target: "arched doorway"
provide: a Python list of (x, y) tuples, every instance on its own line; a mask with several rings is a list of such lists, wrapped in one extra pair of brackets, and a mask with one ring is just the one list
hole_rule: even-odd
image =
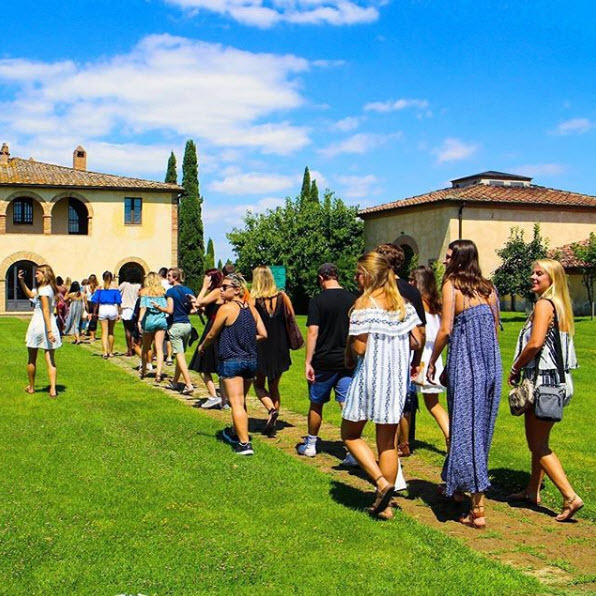
[(118, 282), (142, 283), (144, 278), (145, 272), (144, 268), (139, 264), (135, 262), (130, 261), (121, 266), (118, 272)]
[(404, 251), (405, 259), (403, 265), (398, 274), (402, 279), (407, 279), (412, 268), (418, 265), (417, 260), (419, 252), (418, 246), (415, 240), (407, 235), (403, 234), (393, 241), (393, 244), (400, 247)]
[(20, 286), (18, 278), (18, 273), (20, 270), (24, 271), (24, 279), (27, 286), (32, 289), (35, 285), (35, 278), (34, 276), (37, 263), (27, 260), (21, 260), (13, 264), (8, 268), (6, 276), (6, 311), (28, 311), (32, 309), (32, 303), (24, 294)]

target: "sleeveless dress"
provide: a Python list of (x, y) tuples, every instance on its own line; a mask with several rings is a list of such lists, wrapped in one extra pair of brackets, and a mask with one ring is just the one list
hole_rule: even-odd
[(409, 382), (409, 371), (410, 355), (409, 332), (421, 322), (413, 306), (409, 303), (405, 303), (406, 313), (402, 321), (398, 312), (381, 309), (371, 297), (372, 308), (354, 309), (350, 315), (349, 336), (368, 334), (367, 347), (364, 356), (358, 358), (356, 368), (347, 395), (343, 412), (343, 419), (355, 422), (367, 420), (380, 424), (398, 424), (402, 415)]
[[(541, 349), (535, 386), (558, 386), (559, 380), (555, 342), (556, 327), (553, 320), (548, 329), (543, 348)], [(578, 367), (573, 338), (568, 332), (559, 331), (565, 376), (566, 394), (566, 406), (573, 394), (573, 381), (570, 371)], [(532, 320), (528, 319), (522, 328), (519, 335), (516, 352), (514, 356), (514, 362), (525, 347), (530, 338), (532, 330)], [(523, 368), (523, 376), (533, 380), (537, 365), (535, 357)]]
[[(257, 342), (257, 353), (258, 357), (257, 372), (271, 379), (277, 378), (291, 367), (290, 351), (285, 321), (283, 296), (279, 293), (272, 297), (255, 299), (255, 307), (261, 317), (267, 332), (267, 339)], [(271, 312), (267, 308), (271, 309), (274, 299), (276, 299), (275, 309)]]
[[(441, 318), (439, 314), (432, 314), (426, 311), (426, 340), (421, 359), (421, 371), (418, 377), (422, 382), (420, 383), (415, 383), (418, 392), (430, 394), (438, 394), (446, 390), (443, 386), (439, 384), (434, 385), (427, 382), (426, 377), (428, 363), (433, 352), (435, 341), (441, 325)], [(443, 371), (443, 363), (442, 356), (439, 356), (435, 364), (436, 368), (435, 377), (437, 384), (440, 376)]]
[(64, 331), (64, 335), (72, 335), (79, 331), (82, 317), (83, 317), (84, 301), (81, 294), (81, 299), (76, 299), (71, 301), (65, 323)]
[(205, 306), (205, 314), (208, 320), (191, 360), (188, 368), (200, 373), (211, 374), (218, 372), (219, 360), (217, 350), (218, 341), (217, 339), (207, 347), (203, 354), (198, 353), (198, 346), (202, 343), (213, 326), (216, 315), (221, 305), (213, 302)]
[(502, 368), (493, 311), (489, 304), (480, 304), (466, 308), (456, 316), (450, 337), (447, 361), (447, 401), (450, 425), (450, 447), (441, 475), (446, 484), (446, 495), (451, 496), (457, 491), (476, 493), (486, 491), (490, 486), (488, 475), (488, 458), (501, 395)]
[[(153, 333), (159, 330), (167, 331), (167, 318), (165, 313), (152, 306), (152, 301), (162, 307), (167, 307), (167, 302), (165, 295), (155, 296), (142, 295), (139, 299), (139, 308), (146, 308), (145, 314), (141, 322), (141, 326), (144, 332)], [(134, 320), (136, 308), (133, 308), (133, 314), (130, 320)]]
[[(41, 348), (47, 350), (60, 348), (62, 344), (54, 311), (55, 306), (54, 293), (50, 286), (43, 286), (33, 291), (36, 295), (32, 300), (34, 303), (34, 308), (33, 315), (28, 327), (26, 335), (26, 346), (29, 348)], [(56, 341), (52, 344), (47, 338), (45, 325), (40, 297), (45, 295), (49, 301), (51, 328)]]

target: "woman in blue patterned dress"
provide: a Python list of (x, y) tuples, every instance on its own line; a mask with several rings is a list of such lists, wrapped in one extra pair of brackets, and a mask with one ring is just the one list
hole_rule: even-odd
[(445, 257), (446, 268), (442, 291), (442, 322), (428, 366), (427, 375), (428, 382), (435, 383), (436, 360), (449, 342), (449, 348), (446, 366), (446, 383), (451, 435), (450, 445), (442, 475), (445, 484), (445, 495), (461, 499), (463, 493), (471, 493), (472, 507), (469, 513), (459, 519), (460, 523), (478, 529), (485, 528), (484, 493), (490, 486), (488, 475), (488, 459), (500, 398), (502, 369), (497, 336), (498, 318), (498, 297), (493, 284), (482, 276), (475, 244), (469, 240), (457, 240), (450, 244)]
[[(377, 496), (370, 513), (386, 519), (394, 516), (388, 505), (393, 494), (398, 468), (398, 459), (395, 443), (397, 428), (402, 414), (409, 381), (410, 350), (418, 348), (421, 342), (419, 327), (420, 321), (413, 306), (405, 301), (398, 291), (393, 271), (385, 257), (375, 252), (368, 252), (358, 260), (356, 278), (363, 294), (356, 302), (350, 316), (349, 339), (346, 348), (346, 364), (348, 369), (356, 366), (343, 409), (342, 438), (349, 451), (377, 486)], [(362, 437), (362, 432), (368, 420), (375, 423), (378, 454), (378, 465), (374, 454)]]

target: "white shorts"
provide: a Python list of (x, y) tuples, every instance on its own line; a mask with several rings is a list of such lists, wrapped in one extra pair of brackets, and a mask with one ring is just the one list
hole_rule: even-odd
[(118, 316), (118, 309), (116, 305), (112, 304), (100, 304), (98, 312), (98, 318), (101, 322), (101, 320), (116, 320)]
[(123, 308), (121, 313), (121, 317), (123, 321), (127, 321), (132, 320), (132, 319), (134, 315), (134, 309), (132, 308)]

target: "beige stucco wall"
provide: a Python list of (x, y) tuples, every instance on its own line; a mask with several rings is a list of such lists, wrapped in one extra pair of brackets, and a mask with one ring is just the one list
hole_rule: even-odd
[[(490, 277), (501, 262), (495, 251), (502, 247), (509, 237), (512, 227), (523, 228), (527, 240), (532, 239), (534, 223), (540, 223), (542, 237), (547, 239), (549, 247), (553, 248), (585, 239), (596, 230), (596, 209), (583, 209), (527, 208), (515, 205), (504, 207), (491, 205), (483, 206), (464, 206), (463, 212), (462, 237), (473, 240), (478, 246), (481, 267), (485, 275)], [(419, 250), (419, 264), (426, 264), (431, 259), (442, 259), (449, 243), (459, 237), (458, 204), (448, 205), (435, 205), (401, 209), (365, 219), (365, 239), (367, 250), (382, 242), (392, 242), (403, 234), (413, 239)], [(571, 295), (578, 314), (586, 311), (586, 290), (581, 284), (580, 276), (575, 275), (570, 278)]]
[[(30, 254), (52, 266), (56, 274), (79, 281), (91, 273), (101, 274), (104, 270), (112, 270), (116, 276), (119, 268), (127, 261), (137, 262), (147, 269), (156, 269), (162, 266), (174, 266), (177, 260), (176, 241), (176, 196), (169, 192), (94, 190), (67, 192), (57, 189), (40, 189), (30, 190), (12, 187), (2, 187), (0, 191), (0, 312), (5, 310), (5, 281), (7, 270), (12, 263)], [(12, 214), (10, 202), (19, 196), (35, 196), (38, 202), (34, 214), (34, 228), (40, 227), (45, 233), (25, 233), (22, 226), (12, 226)], [(72, 196), (86, 203), (90, 215), (88, 236), (67, 235), (67, 201), (58, 202), (66, 196)], [(141, 225), (124, 225), (124, 197), (141, 197), (143, 201)], [(53, 217), (57, 218), (57, 225), (52, 225)]]
[(366, 219), (364, 223), (365, 246), (367, 250), (381, 243), (393, 242), (405, 236), (413, 239), (418, 249), (419, 264), (427, 264), (430, 259), (436, 259), (443, 256), (452, 238), (453, 231), (452, 221), (455, 220), (455, 234), (457, 234), (457, 207), (452, 205), (444, 205), (432, 207), (421, 207), (414, 209), (404, 209)]

